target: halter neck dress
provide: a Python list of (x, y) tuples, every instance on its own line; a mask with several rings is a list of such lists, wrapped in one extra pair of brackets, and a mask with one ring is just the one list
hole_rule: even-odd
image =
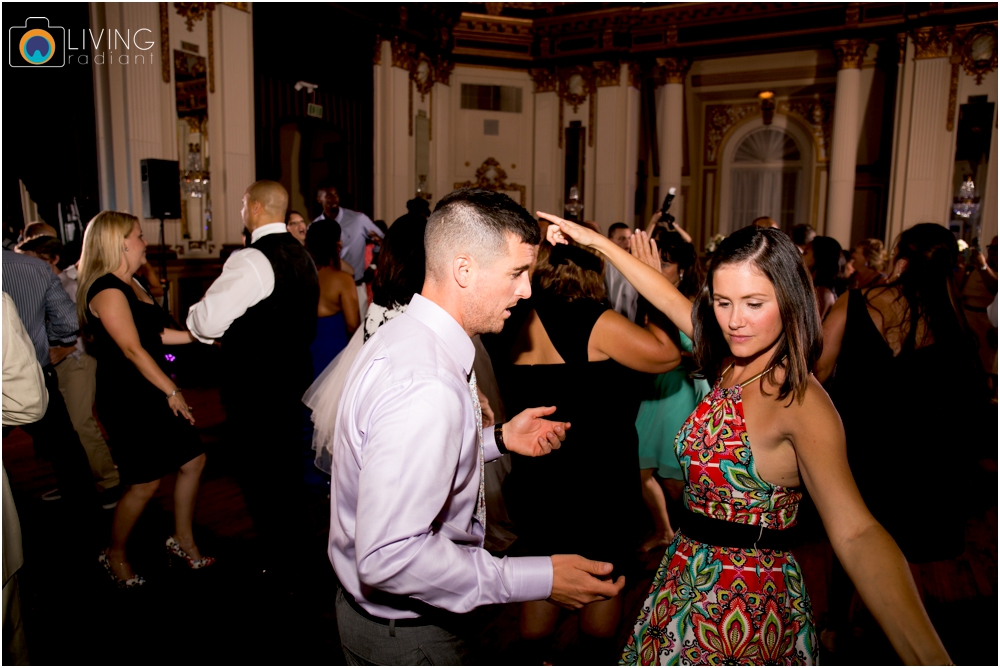
[[(620, 661), (625, 665), (759, 665), (799, 665), (816, 663), (818, 646), (810, 605), (799, 566), (791, 552), (782, 550), (722, 547), (700, 542), (684, 535), (683, 522), (661, 563)], [(721, 388), (721, 378), (682, 426), (674, 445), (685, 479), (684, 503), (689, 512), (712, 519), (774, 530), (787, 530), (795, 525), (802, 492), (764, 482), (756, 470), (746, 428), (741, 395), (742, 387), (756, 381), (760, 375), (731, 388)]]

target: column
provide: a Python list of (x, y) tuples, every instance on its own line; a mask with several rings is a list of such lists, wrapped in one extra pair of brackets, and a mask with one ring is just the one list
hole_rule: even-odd
[(954, 162), (953, 131), (947, 131), (947, 119), (951, 72), (948, 54), (950, 35), (948, 30), (941, 28), (922, 28), (915, 31), (912, 36), (914, 46), (913, 81), (909, 112), (909, 146), (905, 175), (902, 218), (902, 230), (922, 222), (948, 223), (952, 196), (950, 180)]
[(912, 43), (905, 32), (897, 34), (898, 58), (897, 82), (895, 100), (890, 181), (886, 231), (883, 241), (891, 246), (893, 240), (902, 229), (902, 215), (904, 208), (905, 180), (909, 140), (910, 103), (912, 96), (913, 75), (912, 60)]
[(377, 86), (375, 92), (375, 148), (376, 198), (373, 207), (375, 218), (384, 220), (389, 224), (400, 216), (406, 213), (405, 203), (414, 196), (415, 189), (414, 158), (414, 144), (410, 129), (412, 108), (409, 74), (411, 59), (407, 44), (395, 40), (382, 42), (379, 71), (375, 79)]
[(586, 217), (599, 223), (603, 231), (607, 231), (611, 224), (628, 220), (622, 216), (625, 206), (627, 191), (628, 124), (627, 119), (628, 104), (627, 65), (599, 61), (595, 66), (596, 96), (595, 133), (595, 194), (593, 211)]
[[(223, 122), (223, 164), (213, 161), (212, 175), (214, 227), (214, 238), (231, 244), (242, 242), (243, 221), (240, 212), (244, 191), (255, 179), (254, 84), (253, 75), (252, 14), (219, 4), (217, 11), (219, 36), (217, 66), (217, 81), (220, 106), (226, 111), (214, 117)], [(222, 198), (215, 195), (220, 180), (223, 187)], [(223, 216), (221, 228), (218, 221), (220, 212)]]
[(851, 239), (857, 152), (859, 136), (861, 65), (867, 49), (867, 41), (859, 39), (834, 41), (834, 49), (838, 62), (838, 70), (829, 176), (827, 217), (825, 234), (837, 240), (845, 249), (850, 245)]
[(558, 79), (554, 72), (548, 69), (533, 69), (529, 71), (534, 83), (533, 103), (534, 107), (534, 161), (532, 194), (533, 201), (529, 210), (533, 213), (537, 210), (561, 215), (564, 204), (562, 194), (563, 183), (564, 149), (559, 147), (559, 135), (564, 131), (559, 125), (560, 116), (559, 107), (563, 103), (558, 94)]
[(626, 100), (625, 163), (625, 179), (624, 202), (621, 214), (621, 220), (631, 225), (635, 217), (635, 198), (638, 182), (639, 138), (641, 105), (641, 96), (639, 88), (641, 84), (641, 74), (637, 63), (623, 64), (623, 68), (627, 68), (627, 72), (623, 71), (623, 81), (622, 85), (625, 89)]
[(663, 85), (657, 110), (659, 139), (659, 194), (660, 202), (656, 202), (657, 209), (671, 186), (676, 189), (676, 196), (670, 211), (681, 225), (685, 224), (684, 215), (685, 205), (683, 199), (682, 188), (684, 113), (684, 83), (690, 64), (686, 58), (657, 58)]

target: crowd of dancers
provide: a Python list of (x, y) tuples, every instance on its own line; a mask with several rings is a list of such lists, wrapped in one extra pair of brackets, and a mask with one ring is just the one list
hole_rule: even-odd
[[(800, 504), (808, 491), (836, 553), (829, 628), (843, 631), (853, 584), (905, 663), (947, 664), (950, 660), (927, 616), (907, 564), (954, 558), (963, 551), (962, 524), (948, 503), (900, 505), (900, 491), (886, 479), (917, 480), (938, 447), (978, 428), (959, 415), (987, 413), (996, 379), (996, 245), (962, 252), (952, 232), (934, 223), (909, 227), (888, 250), (871, 238), (844, 252), (836, 241), (799, 225), (786, 234), (765, 217), (734, 233), (701, 258), (687, 232), (654, 216), (644, 229), (576, 223), (539, 211), (536, 218), (500, 192), (459, 189), (431, 207), (418, 199), (390, 227), (341, 206), (336, 186), (323, 183), (316, 197), (324, 212), (312, 222), (289, 208), (283, 186), (262, 180), (246, 189), (242, 210), (247, 248), (230, 255), (217, 279), (178, 328), (161, 310), (138, 218), (107, 210), (88, 223), (78, 264), (65, 265), (60, 244), (45, 231), (3, 255), (4, 291), (12, 297), (43, 372), (50, 402), (30, 433), (53, 462), (61, 491), (80, 509), (94, 508), (108, 489), (120, 488), (109, 541), (97, 557), (111, 583), (125, 589), (144, 585), (125, 553), (128, 537), (165, 475), (174, 473), (174, 531), (163, 548), (192, 570), (216, 564), (195, 542), (192, 519), (206, 457), (185, 395), (163, 368), (164, 346), (220, 343), (228, 440), (240, 445), (234, 468), (260, 539), (263, 569), (279, 570), (305, 552), (303, 449), (328, 477), (331, 506), (328, 555), (338, 579), (337, 622), (346, 659), (352, 664), (464, 663), (473, 632), (463, 614), (485, 604), (521, 603), (522, 659), (535, 664), (553, 660), (551, 643), (562, 609), (578, 610), (582, 643), (594, 657), (615, 657), (625, 664), (816, 663), (820, 638), (793, 548)], [(667, 548), (625, 647), (611, 647), (622, 625), (624, 577), (635, 551)], [(21, 424), (8, 416), (8, 333), (4, 332), (4, 424)], [(866, 392), (873, 377), (891, 384), (875, 401)], [(939, 392), (922, 392), (929, 368)], [(909, 434), (903, 415), (921, 416)]]

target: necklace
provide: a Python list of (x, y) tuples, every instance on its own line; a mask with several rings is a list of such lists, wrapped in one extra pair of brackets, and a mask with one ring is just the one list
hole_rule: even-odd
[[(763, 371), (753, 376), (749, 379), (736, 384), (736, 386), (741, 388), (749, 385), (766, 375), (785, 360), (784, 356), (782, 359), (768, 367)], [(720, 375), (720, 379), (734, 367), (735, 363), (731, 363)]]

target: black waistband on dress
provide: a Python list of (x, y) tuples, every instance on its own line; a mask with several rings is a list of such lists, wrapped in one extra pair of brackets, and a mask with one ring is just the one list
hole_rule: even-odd
[(779, 530), (721, 520), (683, 509), (679, 522), (679, 529), (687, 537), (702, 543), (722, 547), (748, 549), (759, 549), (787, 551), (796, 545), (798, 532), (794, 528)]

